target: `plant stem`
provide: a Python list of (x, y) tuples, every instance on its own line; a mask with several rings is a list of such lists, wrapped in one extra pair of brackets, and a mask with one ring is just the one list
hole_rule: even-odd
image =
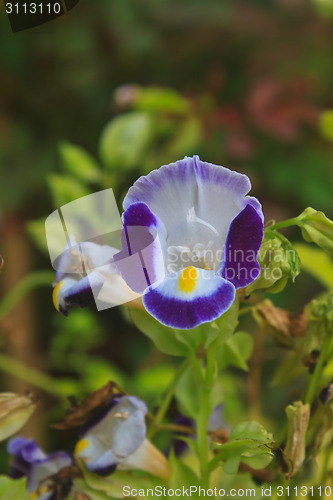
[[(210, 393), (214, 375), (214, 370), (215, 366), (214, 359), (214, 351), (212, 346), (206, 350), (206, 366), (205, 375), (202, 379), (200, 385), (200, 412), (197, 421), (197, 437), (198, 457), (200, 461), (200, 467), (202, 487), (207, 489), (209, 485), (209, 481), (210, 473), (208, 457), (207, 429), (210, 410)], [(195, 358), (197, 362), (196, 356)]]
[(49, 271), (36, 271), (27, 275), (13, 288), (10, 291), (2, 300), (0, 304), (0, 321), (4, 318), (27, 293), (33, 289), (45, 285), (50, 285), (54, 279), (54, 273)]
[(199, 362), (198, 361), (195, 351), (192, 349), (190, 349), (189, 352), (189, 358), (193, 368), (198, 381), (201, 385), (205, 384), (205, 380), (203, 372)]
[(333, 340), (332, 332), (327, 328), (326, 334), (321, 351), (320, 355), (318, 360), (307, 391), (305, 398), (305, 404), (312, 404), (315, 397), (318, 386), (319, 381), (324, 367), (324, 365), (330, 354), (332, 346)]
[[(154, 436), (159, 427), (161, 430), (162, 426), (159, 425), (162, 421), (167, 411), (173, 396), (175, 389), (180, 378), (188, 366), (189, 364), (189, 360), (185, 359), (175, 372), (174, 376), (166, 390), (164, 399), (161, 405), (154, 418), (153, 427), (149, 430), (148, 436), (150, 439)], [(165, 429), (164, 425), (163, 429)]]
[(202, 487), (206, 489), (209, 485), (209, 478), (208, 457), (207, 434), (207, 427), (209, 415), (209, 401), (210, 391), (205, 385), (201, 386), (200, 401), (200, 413), (197, 422), (197, 438), (198, 454), (200, 462), (200, 468), (202, 484)]
[(324, 458), (322, 470), (322, 474), (320, 484), (324, 484), (325, 481), (328, 475), (329, 471), (330, 458), (331, 450), (330, 446), (326, 446), (328, 447), (326, 448)]
[[(154, 421), (152, 421), (152, 425), (155, 427), (156, 425), (157, 430), (175, 432), (184, 434), (193, 435), (195, 434), (195, 430), (193, 428), (182, 425), (172, 424), (167, 424), (157, 423)], [(151, 438), (150, 434), (148, 434), (148, 437)]]
[(294, 225), (299, 225), (299, 221), (298, 217), (294, 217), (294, 218), (289, 219), (272, 225), (267, 227), (268, 230), (274, 230), (276, 229), (288, 227)]
[(10, 357), (0, 353), (0, 370), (1, 370), (9, 374), (22, 380), (28, 384), (30, 384), (46, 392), (62, 398), (67, 397), (63, 389), (58, 383), (58, 382), (51, 377), (35, 369), (15, 360)]

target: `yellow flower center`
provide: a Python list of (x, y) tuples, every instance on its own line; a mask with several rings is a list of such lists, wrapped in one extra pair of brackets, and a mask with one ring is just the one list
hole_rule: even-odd
[(185, 292), (186, 293), (190, 293), (194, 290), (196, 283), (197, 276), (197, 272), (195, 268), (193, 266), (189, 266), (184, 269), (181, 273), (179, 278), (178, 287), (179, 291)]

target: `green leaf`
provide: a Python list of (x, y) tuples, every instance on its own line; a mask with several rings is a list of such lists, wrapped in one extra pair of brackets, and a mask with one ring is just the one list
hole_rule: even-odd
[[(273, 436), (268, 432), (258, 423), (254, 421), (240, 423), (233, 429), (228, 442), (222, 445), (216, 444), (213, 445), (218, 452), (215, 458), (213, 459), (215, 464), (217, 457), (224, 461), (223, 468), (226, 473), (231, 474), (236, 474), (238, 470), (240, 462), (249, 463), (249, 459), (254, 468), (261, 468), (263, 462), (267, 465), (271, 459), (272, 455), (270, 448), (273, 443)], [(259, 457), (264, 457), (264, 460), (259, 460)]]
[[(214, 346), (227, 340), (232, 336), (235, 330), (238, 325), (239, 319), (238, 321), (239, 309), (239, 302), (237, 297), (229, 309), (212, 323), (212, 324), (217, 326), (220, 332)], [(205, 347), (208, 347), (207, 342)]]
[(153, 341), (159, 350), (167, 354), (177, 356), (185, 356), (188, 352), (188, 348), (186, 344), (178, 340), (174, 330), (161, 324), (146, 312), (141, 310), (132, 308), (130, 311), (130, 316), (136, 327)]
[[(161, 480), (148, 474), (135, 471), (128, 472), (118, 471), (111, 475), (106, 477), (102, 477), (93, 473), (88, 471), (84, 466), (81, 470), (82, 470), (85, 482), (91, 490), (95, 491), (101, 494), (105, 494), (107, 498), (124, 498), (124, 492), (123, 488), (126, 486), (132, 489), (141, 490), (139, 489), (145, 490), (148, 488), (154, 488), (155, 486), (163, 484)], [(100, 500), (97, 496), (95, 500)], [(104, 499), (104, 496), (99, 498)]]
[(170, 142), (166, 149), (167, 154), (174, 158), (181, 158), (185, 156), (193, 156), (197, 152), (200, 145), (202, 141), (202, 136), (201, 123), (196, 117), (190, 117), (180, 124), (175, 131), (173, 138)]
[(122, 169), (129, 170), (136, 166), (140, 165), (147, 148), (153, 137), (153, 122), (151, 117), (148, 113), (140, 112), (130, 112), (117, 117), (110, 121), (106, 126), (101, 135), (99, 147), (100, 157), (107, 168), (112, 171)]
[(69, 175), (50, 174), (47, 179), (48, 184), (50, 188), (54, 207), (59, 208), (77, 199), (85, 196), (91, 193), (89, 191), (81, 182)]
[(224, 369), (228, 366), (234, 366), (248, 372), (248, 368), (247, 361), (252, 353), (253, 345), (253, 340), (251, 335), (245, 332), (238, 332), (225, 342), (220, 348), (216, 357), (220, 369)]
[(86, 482), (81, 479), (75, 479), (74, 484), (74, 488), (75, 492), (83, 494), (87, 496), (88, 496), (89, 500), (110, 500), (117, 498), (121, 498), (119, 497), (112, 497), (101, 491), (96, 491), (98, 490), (93, 489), (86, 484)]
[(94, 158), (86, 151), (82, 148), (65, 141), (59, 144), (59, 151), (63, 167), (68, 173), (73, 175), (76, 178), (84, 182), (98, 182), (101, 178), (101, 172)]
[(183, 97), (173, 89), (168, 88), (150, 87), (144, 88), (137, 88), (134, 97), (134, 105), (136, 109), (140, 110), (156, 112), (167, 112), (181, 115), (187, 113), (189, 108), (189, 101)]
[(168, 486), (171, 488), (178, 488), (183, 485), (186, 488), (192, 486), (200, 486), (200, 480), (196, 474), (189, 466), (177, 459), (172, 451), (169, 458), (170, 463), (171, 467), (171, 475), (170, 482)]
[(200, 388), (198, 383), (194, 375), (193, 371), (190, 366), (179, 379), (175, 391), (175, 396), (177, 400), (178, 407), (181, 413), (186, 416), (191, 418), (196, 419), (200, 411)]
[[(321, 131), (324, 136), (325, 137), (330, 140), (333, 141), (333, 110), (328, 110), (321, 113), (319, 126)], [(333, 16), (333, 4), (331, 4), (332, 14)]]
[(315, 278), (330, 291), (333, 291), (333, 261), (331, 257), (321, 249), (316, 247), (300, 243), (294, 245), (299, 255), (302, 263), (302, 267), (310, 274)]
[(0, 496), (1, 500), (30, 500), (30, 496), (26, 489), (26, 478), (18, 479), (19, 480), (14, 480), (5, 476), (0, 476)]
[(161, 402), (155, 400), (161, 398), (166, 388), (172, 380), (174, 375), (174, 365), (164, 363), (160, 363), (149, 367), (139, 372), (135, 378), (135, 383), (136, 393), (138, 392), (144, 401), (155, 399), (154, 404), (158, 404)]

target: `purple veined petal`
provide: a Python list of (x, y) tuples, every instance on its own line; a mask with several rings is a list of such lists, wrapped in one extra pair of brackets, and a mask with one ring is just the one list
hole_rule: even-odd
[(151, 172), (146, 176), (140, 177), (128, 191), (123, 204), (125, 210), (132, 204), (138, 202), (145, 202), (150, 209), (165, 225), (168, 237), (188, 215), (192, 209), (199, 219), (209, 224), (217, 230), (223, 240), (225, 240), (230, 223), (234, 218), (244, 207), (244, 197), (252, 187), (248, 177), (221, 166), (215, 165), (201, 161), (197, 155), (192, 158), (187, 158), (164, 166)]
[(213, 321), (227, 310), (233, 302), (235, 297), (235, 288), (230, 282), (217, 275), (212, 271), (208, 271), (190, 266), (184, 270), (166, 277), (161, 284), (154, 289), (147, 290), (143, 296), (143, 304), (147, 311), (160, 322), (165, 325), (178, 329), (191, 329), (205, 322)]
[(260, 247), (263, 236), (263, 217), (260, 204), (255, 198), (250, 198), (247, 205), (237, 217), (231, 223), (225, 246), (225, 258), (224, 267), (222, 271), (222, 277), (228, 280), (234, 285), (236, 289), (244, 287), (253, 282), (258, 276), (260, 272), (260, 267), (257, 261), (257, 253)]
[(131, 204), (123, 214), (123, 220), (124, 224), (121, 237), (122, 243), (122, 250), (114, 256), (114, 261), (122, 276), (126, 282), (134, 292), (142, 294), (146, 288), (163, 279), (165, 274), (165, 269), (163, 247), (165, 244), (165, 230), (164, 226), (158, 218), (153, 214), (145, 203), (137, 203)]

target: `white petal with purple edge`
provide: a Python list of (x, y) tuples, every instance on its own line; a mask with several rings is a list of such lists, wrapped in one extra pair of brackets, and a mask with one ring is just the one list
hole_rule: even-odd
[(252, 187), (247, 176), (232, 171), (224, 167), (200, 161), (198, 155), (192, 158), (185, 158), (175, 163), (171, 163), (151, 172), (146, 176), (140, 177), (129, 190), (123, 202), (124, 209), (128, 208), (134, 202), (145, 202), (152, 212), (163, 221), (166, 228), (168, 237), (182, 221), (188, 217), (190, 211), (194, 209), (196, 216), (216, 229), (223, 240), (226, 238), (229, 225), (232, 220), (245, 206), (244, 197)]

